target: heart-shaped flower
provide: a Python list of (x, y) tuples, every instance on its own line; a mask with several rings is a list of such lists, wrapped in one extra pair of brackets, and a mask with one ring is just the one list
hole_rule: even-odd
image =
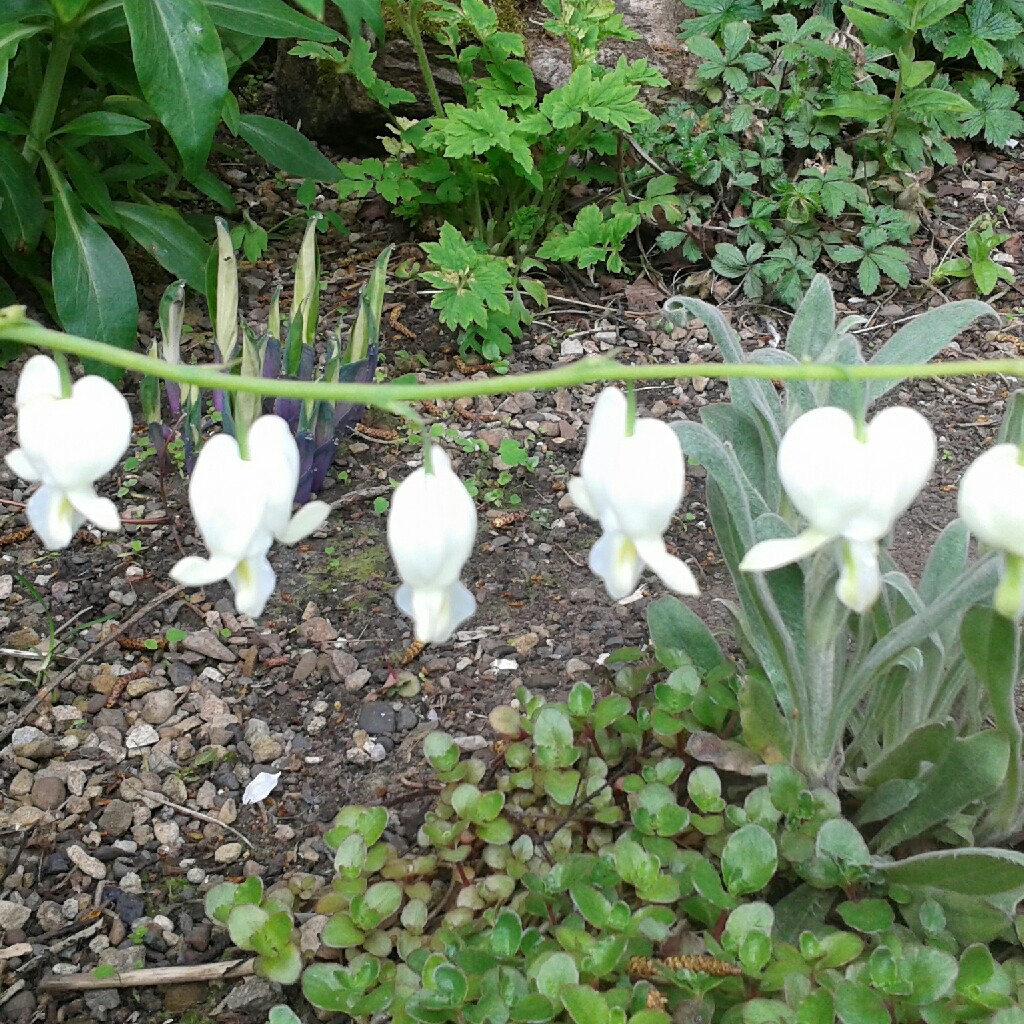
[(700, 592), (694, 576), (685, 563), (667, 551), (663, 537), (681, 501), (684, 490), (684, 459), (677, 439), (670, 426), (654, 418), (638, 418), (632, 434), (627, 434), (627, 400), (620, 390), (607, 387), (596, 401), (581, 465), (581, 475), (570, 480), (569, 491), (574, 503), (587, 515), (600, 521), (603, 533), (592, 549), (589, 561), (591, 570), (602, 579), (612, 600), (620, 600), (635, 591), (644, 567), (649, 566), (671, 590), (692, 597)]
[(392, 498), (388, 522), (388, 543), (402, 582), (395, 595), (395, 601), (402, 612), (412, 617), (416, 640), (427, 643), (444, 643), (476, 609), (476, 600), (460, 580), (462, 568), (472, 551), (477, 525), (475, 505), (464, 485), (454, 473), (448, 455), (441, 449), (432, 445), (429, 454), (430, 470), (418, 468), (397, 487)]
[(132, 416), (126, 400), (108, 380), (95, 376), (85, 376), (72, 385), (70, 397), (62, 397), (60, 374), (56, 363), (46, 355), (37, 355), (28, 360), (20, 375), (16, 396), (18, 447), (8, 453), (5, 460), (11, 471), (28, 481), (43, 484), (29, 499), (26, 510), (31, 525), (48, 549), (66, 548), (79, 526), (88, 519), (105, 531), (119, 530), (121, 519), (113, 502), (96, 494), (94, 483), (117, 465), (131, 441)]
[(291, 514), (299, 473), (299, 458), (296, 442), (286, 422), (276, 415), (258, 417), (248, 431), (249, 458), (242, 457), (236, 438), (220, 433), (205, 443), (193, 471), (189, 490), (190, 504), (196, 524), (210, 553), (208, 558), (192, 556), (181, 559), (171, 570), (172, 579), (190, 586), (204, 586), (226, 578), (234, 592), (237, 611), (255, 617), (261, 614), (277, 580), (267, 557), (274, 540), (293, 545), (317, 529), (326, 518), (330, 507), (320, 500), (307, 503)]
[(856, 612), (863, 612), (880, 596), (881, 580), (877, 555), (879, 542), (891, 531), (897, 517), (908, 508), (931, 474), (936, 452), (935, 438), (925, 417), (911, 409), (899, 406), (881, 411), (860, 433), (853, 418), (841, 408), (825, 407), (809, 411), (795, 421), (781, 441), (777, 461), (779, 478), (793, 506), (806, 518), (810, 526), (796, 537), (767, 540), (753, 546), (739, 566), (744, 571), (767, 571), (795, 562), (836, 539), (842, 539), (842, 566), (835, 592), (842, 603)]
[(977, 458), (968, 468), (961, 482), (958, 498), (958, 511), (965, 524), (981, 542), (1002, 552), (1004, 565), (1001, 581), (996, 591), (994, 605), (1000, 614), (1015, 621), (1024, 616), (1024, 466), (1021, 461), (1022, 451), (1016, 444), (1004, 443), (992, 447)]

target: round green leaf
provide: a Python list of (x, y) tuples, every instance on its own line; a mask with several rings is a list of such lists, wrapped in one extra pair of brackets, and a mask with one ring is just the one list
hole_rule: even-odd
[(563, 988), (569, 985), (576, 985), (579, 980), (579, 972), (574, 959), (565, 952), (555, 951), (541, 958), (531, 966), (530, 973), (539, 992), (550, 1000), (557, 1001)]
[(364, 932), (357, 928), (348, 914), (340, 913), (332, 916), (325, 925), (322, 934), (322, 942), (332, 948), (348, 948), (359, 945), (364, 940)]
[(560, 994), (562, 1002), (575, 1024), (608, 1024), (610, 1016), (608, 1005), (601, 994), (589, 986), (574, 984), (564, 988)]
[(348, 983), (349, 969), (334, 964), (322, 963), (314, 963), (306, 968), (302, 976), (302, 989), (304, 997), (315, 1007), (332, 1012), (344, 1012), (348, 1010), (353, 996), (353, 989)]
[(721, 856), (722, 877), (728, 891), (735, 895), (757, 892), (765, 887), (774, 875), (777, 865), (777, 850), (775, 842), (770, 833), (758, 824), (747, 824), (729, 837)]
[(499, 914), (491, 931), (490, 940), (491, 948), (495, 955), (502, 958), (509, 958), (514, 956), (519, 948), (523, 931), (521, 921), (518, 914), (514, 911), (504, 908)]
[(895, 919), (893, 909), (887, 901), (879, 899), (866, 899), (858, 901), (850, 901), (840, 904), (836, 909), (842, 919), (850, 928), (863, 933), (869, 934), (882, 932), (891, 927)]
[(864, 985), (851, 981), (844, 980), (837, 986), (834, 995), (836, 1013), (843, 1024), (890, 1024), (891, 1017), (880, 996), (876, 992)]
[(229, 934), (232, 942), (237, 946), (244, 949), (251, 949), (254, 936), (269, 922), (269, 915), (260, 907), (249, 904), (233, 907), (229, 915), (227, 922)]

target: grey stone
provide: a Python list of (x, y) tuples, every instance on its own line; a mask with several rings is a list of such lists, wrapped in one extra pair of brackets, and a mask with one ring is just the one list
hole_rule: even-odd
[(355, 692), (364, 688), (371, 678), (371, 673), (365, 669), (358, 669), (345, 677), (345, 686), (348, 691)]
[(159, 726), (168, 720), (174, 712), (176, 701), (174, 693), (169, 690), (155, 690), (146, 694), (142, 702), (141, 716), (143, 720), (153, 726)]
[(67, 848), (66, 853), (73, 864), (86, 875), (97, 880), (105, 879), (107, 874), (106, 866), (96, 858), (90, 855), (80, 846), (72, 845)]
[(41, 810), (54, 810), (64, 803), (67, 796), (67, 789), (64, 782), (59, 778), (51, 776), (42, 776), (36, 778), (31, 791), (30, 798), (33, 805)]
[(55, 745), (52, 737), (33, 726), (23, 726), (14, 730), (11, 739), (11, 746), (15, 755), (35, 760), (50, 758), (54, 754)]
[(330, 652), (330, 673), (334, 682), (340, 682), (358, 669), (358, 663), (356, 659), (351, 653), (335, 649)]
[(214, 854), (214, 859), (217, 864), (223, 865), (232, 863), (240, 857), (243, 851), (242, 845), (238, 841), (224, 844), (217, 848)]
[(35, 1013), (36, 1005), (36, 997), (30, 990), (26, 989), (17, 993), (0, 1006), (0, 1018), (8, 1024), (29, 1024)]
[(408, 731), (416, 727), (419, 723), (419, 718), (413, 710), (403, 706), (400, 710), (397, 718), (396, 731), (403, 732)]
[(8, 900), (0, 900), (0, 933), (8, 930), (19, 929), (26, 923), (31, 915), (31, 911), (29, 908)]
[(84, 1002), (94, 1018), (104, 1019), (112, 1012), (120, 1007), (120, 997), (117, 989), (101, 989), (87, 992), (84, 996)]
[(118, 799), (114, 799), (107, 805), (100, 817), (99, 822), (100, 829), (107, 833), (116, 837), (124, 835), (130, 828), (133, 822), (134, 811), (132, 806), (128, 802)]
[(181, 644), (185, 649), (201, 655), (211, 660), (222, 662), (233, 662), (237, 660), (237, 655), (216, 637), (211, 630), (202, 630), (188, 635)]
[(371, 735), (378, 735), (392, 733), (396, 731), (397, 718), (396, 713), (390, 705), (382, 702), (372, 702), (361, 706), (356, 727)]
[(125, 737), (125, 745), (128, 750), (136, 750), (155, 745), (159, 740), (159, 736), (155, 728), (147, 722), (138, 722), (130, 729)]

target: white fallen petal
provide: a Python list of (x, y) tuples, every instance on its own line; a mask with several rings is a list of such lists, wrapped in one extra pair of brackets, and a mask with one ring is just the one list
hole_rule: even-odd
[(282, 772), (271, 773), (260, 772), (252, 779), (243, 792), (242, 799), (243, 806), (260, 803), (277, 787)]

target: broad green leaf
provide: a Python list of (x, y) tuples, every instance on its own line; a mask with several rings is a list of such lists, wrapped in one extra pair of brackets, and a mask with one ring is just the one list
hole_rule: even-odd
[(89, 208), (112, 227), (119, 228), (119, 220), (110, 195), (106, 180), (93, 163), (72, 146), (59, 145), (60, 163), (82, 204)]
[[(998, 315), (989, 305), (975, 300), (963, 300), (937, 307), (917, 316), (898, 330), (868, 362), (872, 366), (924, 363), (933, 358), (959, 334), (975, 321), (984, 318), (994, 318)], [(877, 401), (900, 383), (899, 379), (868, 381), (866, 387), (869, 405)]]
[(841, 904), (835, 909), (847, 926), (857, 931), (865, 933), (877, 933), (884, 932), (893, 925), (895, 918), (892, 905), (884, 899), (863, 899), (858, 901), (848, 901)]
[(292, 38), (325, 42), (336, 42), (342, 37), (331, 28), (297, 12), (282, 0), (206, 0), (206, 6), (215, 24), (224, 29), (237, 31), (241, 30), (256, 36), (268, 38)]
[(290, 1007), (283, 1005), (279, 1005), (272, 1008), (269, 1013), (268, 1024), (301, 1024), (301, 1020)]
[(249, 114), (239, 118), (239, 134), (267, 162), (291, 175), (326, 182), (336, 182), (341, 176), (337, 166), (323, 155), (311, 141), (294, 128), (284, 122), (266, 116)]
[(770, 833), (760, 825), (749, 824), (742, 827), (730, 836), (721, 855), (722, 877), (728, 891), (736, 896), (756, 892), (765, 887), (774, 875), (779, 860), (775, 842)]
[(90, 137), (111, 137), (128, 135), (148, 130), (150, 126), (148, 122), (132, 116), (111, 111), (90, 111), (65, 123), (54, 131), (54, 135), (67, 134)]
[(590, 986), (574, 984), (563, 989), (560, 994), (562, 1002), (575, 1024), (607, 1024), (610, 1018), (610, 1013), (607, 1003), (602, 995)]
[(934, 543), (921, 577), (918, 589), (921, 597), (927, 603), (931, 603), (947, 589), (949, 583), (963, 572), (968, 560), (970, 539), (969, 531), (963, 521), (956, 518), (946, 526)]
[(18, 252), (33, 251), (39, 243), (45, 219), (45, 211), (42, 194), (33, 172), (16, 147), (0, 136), (0, 232), (11, 248)]
[(786, 351), (799, 360), (817, 361), (831, 340), (835, 329), (835, 306), (831, 286), (826, 276), (818, 274), (813, 279), (798, 307), (790, 326), (786, 341)]
[(302, 976), (302, 991), (305, 998), (317, 1008), (333, 1012), (343, 1012), (349, 1009), (354, 994), (349, 978), (350, 968), (327, 963), (314, 963), (307, 967)]
[(243, 904), (233, 908), (229, 914), (227, 922), (229, 934), (232, 942), (243, 949), (251, 949), (254, 938), (260, 930), (266, 926), (270, 918), (266, 911), (253, 904)]
[(860, 779), (866, 785), (874, 787), (893, 779), (915, 779), (920, 773), (920, 766), (925, 762), (934, 764), (942, 760), (951, 748), (955, 737), (952, 725), (945, 723), (932, 723), (922, 726), (910, 733), (902, 742), (861, 772)]
[(927, 886), (970, 897), (995, 896), (1024, 890), (1024, 854), (1013, 850), (990, 848), (968, 848), (957, 850), (940, 850), (917, 855), (889, 863), (877, 860), (875, 866), (884, 873), (890, 882), (914, 887)]
[[(696, 614), (676, 598), (667, 595), (648, 605), (647, 616), (652, 641), (661, 661), (663, 653), (671, 651), (682, 651), (703, 676), (729, 664), (712, 634)], [(665, 667), (679, 667), (674, 664)]]
[[(55, 304), (62, 327), (68, 332), (101, 341), (126, 350), (132, 349), (136, 342), (138, 323), (138, 305), (133, 278), (124, 256), (100, 225), (84, 211), (64, 181), (54, 175), (52, 182), (56, 228), (51, 265)], [(121, 373), (85, 360), (87, 370), (117, 379)]]
[(921, 790), (906, 808), (880, 831), (872, 843), (877, 850), (885, 851), (947, 820), (973, 802), (984, 799), (996, 790), (1004, 780), (1011, 749), (1005, 736), (992, 732), (985, 732), (954, 741), (952, 748), (943, 760), (932, 767), (923, 780)]
[(205, 291), (205, 276), (209, 247), (195, 229), (188, 225), (175, 208), (167, 205), (118, 202), (113, 205), (122, 228), (161, 265), (176, 277), (181, 278), (198, 293)]
[(290, 985), (298, 982), (302, 969), (302, 956), (297, 946), (289, 945), (275, 955), (261, 955), (256, 958), (254, 969), (259, 975), (267, 978), (272, 981), (282, 985)]
[(136, 73), (143, 95), (171, 136), (182, 157), (187, 175), (197, 173), (206, 163), (228, 86), (228, 74), (217, 31), (203, 0), (122, 0), (128, 24)]
[(834, 993), (835, 1009), (842, 1024), (890, 1024), (891, 1017), (880, 996), (865, 984), (845, 980), (840, 982)]

